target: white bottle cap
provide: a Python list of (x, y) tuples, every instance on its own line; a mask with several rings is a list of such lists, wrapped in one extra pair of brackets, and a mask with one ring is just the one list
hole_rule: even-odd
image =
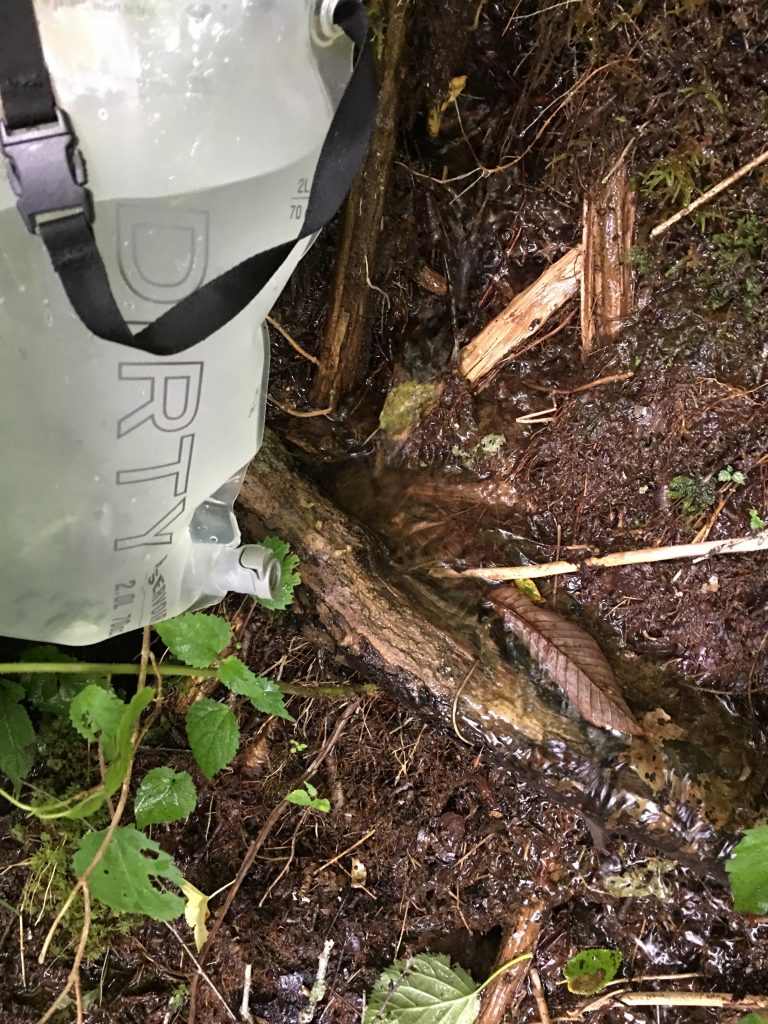
[(282, 580), (281, 564), (272, 550), (261, 545), (248, 545), (235, 549), (225, 547), (217, 559), (213, 568), (214, 579), (217, 591), (247, 594), (264, 599), (274, 599), (278, 595)]

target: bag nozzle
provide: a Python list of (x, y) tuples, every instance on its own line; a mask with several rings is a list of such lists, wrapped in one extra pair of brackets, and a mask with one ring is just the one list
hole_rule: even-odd
[(250, 595), (258, 598), (272, 600), (278, 596), (282, 581), (282, 571), (280, 561), (272, 550), (262, 545), (247, 545), (236, 549), (224, 548), (213, 566), (213, 581), (218, 593), (234, 592)]

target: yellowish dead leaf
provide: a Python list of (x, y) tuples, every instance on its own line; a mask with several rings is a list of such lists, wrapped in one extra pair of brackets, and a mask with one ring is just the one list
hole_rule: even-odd
[(442, 115), (449, 106), (454, 103), (457, 98), (465, 88), (467, 79), (466, 75), (454, 76), (450, 81), (448, 89), (444, 98), (436, 102), (429, 111), (428, 122), (428, 127), (429, 133), (432, 138), (436, 138), (439, 134)]
[(186, 902), (184, 914), (187, 924), (193, 929), (195, 945), (197, 952), (201, 952), (208, 938), (208, 932), (206, 923), (210, 913), (208, 905), (209, 901), (228, 888), (233, 882), (228, 883), (220, 888), (210, 895), (204, 893), (191, 883), (185, 880), (181, 887)]
[(181, 888), (186, 900), (184, 916), (189, 927), (193, 929), (195, 945), (197, 952), (201, 952), (208, 937), (206, 922), (210, 912), (208, 906), (209, 897), (192, 884), (185, 881)]
[(545, 604), (544, 600), (534, 580), (529, 578), (519, 579), (514, 581), (517, 587), (528, 597), (537, 604)]

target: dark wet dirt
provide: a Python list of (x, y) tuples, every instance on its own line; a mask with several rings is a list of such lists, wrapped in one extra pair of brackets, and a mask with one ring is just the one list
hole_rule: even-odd
[[(652, 243), (649, 230), (695, 195), (762, 151), (768, 143), (768, 10), (760, 0), (538, 4), (525, 0), (418, 3), (410, 34), (393, 183), (373, 283), (387, 294), (377, 299), (366, 384), (331, 417), (297, 420), (276, 412), (271, 421), (338, 501), (382, 536), (395, 562), (421, 578), (437, 565), (522, 564), (565, 556), (690, 541), (707, 524), (710, 539), (750, 535), (750, 508), (768, 520), (768, 230), (764, 168), (722, 194), (703, 221), (687, 219)], [(258, 1024), (295, 1024), (306, 1005), (324, 942), (332, 940), (327, 995), (313, 1017), (324, 1024), (359, 1022), (363, 995), (391, 959), (425, 950), (448, 952), (480, 981), (491, 972), (505, 934), (527, 901), (543, 900), (551, 910), (534, 953), (553, 1022), (589, 1002), (558, 986), (564, 961), (581, 947), (607, 945), (624, 952), (624, 976), (696, 974), (688, 980), (645, 983), (647, 987), (758, 993), (768, 992), (768, 922), (733, 912), (727, 890), (659, 857), (656, 850), (607, 836), (452, 737), (441, 737), (383, 695), (363, 700), (315, 783), (334, 805), (328, 816), (292, 808), (276, 827), (238, 896), (205, 968), (231, 1008), (239, 1008), (246, 963), (254, 964), (250, 1011)], [(541, 585), (543, 596), (590, 631), (618, 665), (623, 686), (670, 688), (690, 702), (718, 701), (764, 757), (768, 720), (768, 555), (590, 571)], [(638, 192), (638, 225), (632, 258), (639, 301), (617, 338), (582, 358), (577, 310), (565, 308), (553, 335), (518, 354), (476, 395), (455, 377), (456, 352), (507, 302), (580, 239), (581, 199), (627, 148), (627, 162)], [(202, 795), (198, 810), (184, 827), (154, 829), (156, 838), (197, 886), (209, 893), (234, 878), (251, 839), (333, 728), (339, 705), (291, 698), (298, 728), (243, 714), (243, 751), (213, 786), (194, 774)], [(173, 1024), (187, 1017), (170, 999), (190, 975), (176, 938), (160, 926), (145, 925), (88, 961), (85, 987), (97, 993), (85, 1018), (90, 1023)], [(300, 618), (255, 614), (244, 642), (250, 665), (290, 681), (345, 681), (350, 675)], [(26, 921), (23, 984), (17, 918), (0, 907), (0, 1022), (34, 1021), (63, 977), (66, 953), (44, 972), (33, 964), (46, 925)], [(315, 351), (326, 309), (334, 230), (320, 238), (274, 314), (308, 350)], [(442, 398), (403, 439), (374, 432), (387, 389), (405, 380), (442, 382)], [(729, 1010), (606, 1007), (584, 1019), (632, 1024), (734, 1023), (743, 1015)], [(282, 404), (304, 409), (313, 368), (275, 337), (273, 391)], [(164, 762), (196, 773), (178, 722), (142, 754), (138, 772)], [(456, 107), (446, 109), (436, 139), (427, 130), (427, 112), (461, 73), (469, 77)], [(198, 1024), (227, 1020), (220, 1002), (201, 984)], [(452, 584), (458, 611), (474, 618), (481, 588)], [(24, 871), (0, 873), (0, 895), (18, 906)], [(6, 868), (29, 855), (5, 830), (0, 858)], [(524, 1024), (540, 1019), (529, 994), (508, 1021)], [(693, 481), (694, 499), (685, 510), (671, 480), (683, 476)], [(353, 856), (365, 869), (364, 887), (352, 886)], [(745, 477), (737, 486), (716, 478), (728, 466)], [(627, 379), (575, 391), (604, 377), (632, 373)], [(491, 434), (504, 440), (490, 452), (480, 443)], [(307, 743), (306, 752), (291, 752), (290, 738)], [(326, 864), (373, 830), (352, 853)], [(561, 111), (551, 104), (577, 87)]]

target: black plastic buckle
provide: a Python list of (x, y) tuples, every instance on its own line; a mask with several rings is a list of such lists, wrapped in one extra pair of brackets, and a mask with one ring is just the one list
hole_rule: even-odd
[(76, 144), (76, 140), (67, 117), (63, 111), (57, 110), (57, 121), (47, 124), (9, 131), (4, 122), (0, 121), (0, 150), (8, 161), (8, 177), (12, 190), (18, 198), (17, 207), (28, 230), (36, 234), (39, 219), (56, 219), (76, 211), (84, 213), (89, 223), (93, 220), (92, 202), (90, 193), (85, 186), (87, 182), (85, 162)]

